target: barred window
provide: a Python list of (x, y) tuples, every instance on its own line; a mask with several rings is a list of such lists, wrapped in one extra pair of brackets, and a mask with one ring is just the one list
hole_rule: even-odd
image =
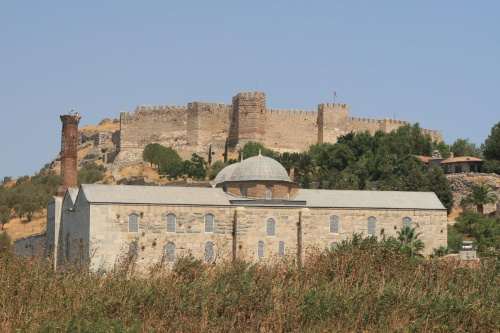
[(139, 228), (139, 216), (136, 214), (134, 213), (129, 215), (128, 226), (129, 233), (130, 232), (138, 232)]
[(263, 258), (264, 256), (264, 243), (263, 241), (259, 241), (258, 244), (258, 258)]
[(166, 260), (167, 262), (171, 262), (175, 261), (175, 253), (176, 247), (174, 243), (170, 242), (166, 244)]
[(403, 217), (402, 223), (402, 227), (407, 227), (411, 228), (412, 226), (412, 222), (410, 218), (409, 217), (405, 217), (404, 219)]
[(272, 190), (271, 186), (270, 188), (269, 186), (266, 190), (266, 199), (272, 199), (272, 194), (273, 196)]
[(214, 216), (211, 214), (207, 214), (206, 216), (205, 214), (204, 220), (205, 228), (205, 232), (209, 233), (213, 233), (214, 231)]
[(373, 217), (369, 217), (367, 221), (367, 234), (370, 235), (376, 235), (376, 226), (377, 222), (375, 217), (371, 216)]
[(247, 197), (247, 189), (246, 187), (242, 187), (241, 189), (241, 193), (242, 197)]
[(205, 262), (210, 263), (214, 261), (214, 246), (212, 242), (207, 242), (205, 246)]
[(279, 257), (283, 257), (285, 254), (285, 244), (282, 240), (281, 242), (280, 240), (279, 245), (278, 251)]
[(339, 217), (334, 215), (330, 217), (330, 233), (339, 233)]
[(169, 232), (176, 232), (176, 216), (173, 214), (168, 214), (166, 218), (166, 231)]
[(269, 236), (275, 236), (275, 223), (274, 219), (270, 218), (267, 221), (267, 228), (266, 235)]

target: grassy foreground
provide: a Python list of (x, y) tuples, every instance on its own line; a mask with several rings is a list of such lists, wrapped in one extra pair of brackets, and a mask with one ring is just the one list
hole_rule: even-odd
[(32, 260), (18, 261), (6, 256), (0, 257), (0, 332), (207, 332), (279, 332), (296, 331), (319, 332), (330, 331), (411, 332), (431, 331), (444, 332), (483, 332), (500, 331), (500, 265), (495, 261), (483, 268), (469, 269), (452, 262), (434, 262), (416, 258), (409, 258), (374, 243), (364, 248), (344, 247), (330, 253), (319, 254), (307, 259), (301, 269), (286, 261), (273, 265), (253, 265), (243, 262), (207, 265), (191, 258), (180, 258), (171, 272), (165, 273), (161, 268), (145, 277), (134, 273), (132, 266), (127, 265), (105, 275), (96, 273), (86, 274), (75, 268), (64, 272), (54, 272), (49, 265), (35, 265)]

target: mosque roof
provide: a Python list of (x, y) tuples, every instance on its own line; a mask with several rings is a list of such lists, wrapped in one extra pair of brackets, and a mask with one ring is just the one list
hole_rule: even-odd
[(93, 184), (83, 184), (81, 187), (87, 201), (91, 203), (113, 203), (136, 204), (165, 205), (204, 205), (219, 206), (230, 205), (229, 199), (222, 189), (218, 188), (181, 187), (159, 186), (110, 185)]
[(270, 157), (259, 155), (244, 160), (244, 161), (230, 165), (222, 170), (216, 177), (212, 185), (215, 186), (220, 183), (231, 181), (277, 181), (292, 182), (285, 169), (280, 163)]
[(88, 202), (96, 204), (114, 203), (121, 204), (174, 205), (232, 206), (295, 206), (315, 208), (364, 209), (411, 209), (444, 210), (445, 208), (433, 192), (372, 191), (338, 190), (321, 190), (301, 189), (293, 200), (241, 199), (225, 193), (221, 188), (172, 187), (166, 186), (148, 186), (85, 184), (80, 187)]

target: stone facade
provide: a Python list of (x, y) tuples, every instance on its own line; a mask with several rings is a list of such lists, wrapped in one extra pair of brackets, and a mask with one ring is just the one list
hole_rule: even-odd
[[(253, 262), (268, 262), (280, 259), (280, 243), (284, 244), (284, 255), (301, 261), (309, 254), (328, 249), (345, 239), (352, 236), (352, 232), (368, 234), (367, 220), (373, 216), (377, 221), (375, 235), (379, 238), (386, 236), (396, 236), (402, 225), (403, 218), (407, 217), (411, 219), (411, 225), (422, 233), (420, 237), (426, 246), (423, 254), (428, 255), (432, 253), (432, 249), (447, 244), (446, 210), (368, 209), (312, 208), (294, 206), (290, 207), (278, 207), (271, 205), (231, 205), (220, 207), (192, 205), (104, 204), (93, 204), (86, 202), (84, 195), (80, 195), (74, 205), (75, 211), (63, 210), (61, 259), (59, 266), (68, 258), (69, 262), (73, 260), (90, 259), (93, 270), (110, 268), (121, 259), (128, 258), (132, 243), (137, 245), (137, 257), (135, 262), (142, 270), (146, 271), (165, 260), (167, 243), (175, 244), (175, 258), (187, 255), (191, 255), (197, 259), (206, 260), (206, 246), (209, 241), (213, 244), (213, 260), (216, 262), (238, 258)], [(129, 231), (129, 218), (130, 214), (137, 214), (139, 223), (138, 231)], [(175, 215), (175, 231), (168, 231), (166, 226), (169, 213)], [(205, 217), (209, 214), (214, 217), (214, 228), (210, 231), (205, 230)], [(331, 232), (330, 222), (331, 216), (337, 216), (339, 221), (338, 230)], [(267, 224), (270, 218), (274, 221), (274, 234), (269, 235)], [(259, 256), (259, 242), (263, 242), (263, 253)]]
[[(296, 152), (307, 150), (313, 144), (326, 142), (335, 143), (338, 136), (351, 132), (370, 131), (372, 134), (379, 130), (389, 132), (409, 123), (405, 121), (389, 119), (371, 119), (350, 117), (348, 104), (330, 103), (319, 104), (317, 110), (297, 110), (267, 109), (265, 92), (243, 92), (233, 97), (231, 105), (213, 103), (193, 102), (185, 106), (173, 105), (169, 106), (159, 105), (137, 107), (134, 114), (122, 111), (120, 115), (120, 130), (118, 162), (140, 159), (142, 151), (147, 144), (154, 142), (180, 150), (206, 152), (211, 144), (213, 151), (223, 151), (227, 138), (231, 149), (237, 149), (249, 141), (259, 142), (272, 149), (279, 152), (287, 151)], [(422, 129), (422, 132), (430, 135), (433, 140), (442, 141), (442, 132)]]

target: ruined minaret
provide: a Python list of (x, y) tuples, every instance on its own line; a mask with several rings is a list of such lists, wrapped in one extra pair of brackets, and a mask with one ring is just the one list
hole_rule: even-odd
[(60, 116), (62, 123), (61, 150), (61, 184), (56, 194), (59, 198), (64, 196), (68, 188), (77, 188), (77, 161), (78, 139), (78, 124), (81, 118), (79, 114), (75, 113), (71, 110), (69, 114)]

